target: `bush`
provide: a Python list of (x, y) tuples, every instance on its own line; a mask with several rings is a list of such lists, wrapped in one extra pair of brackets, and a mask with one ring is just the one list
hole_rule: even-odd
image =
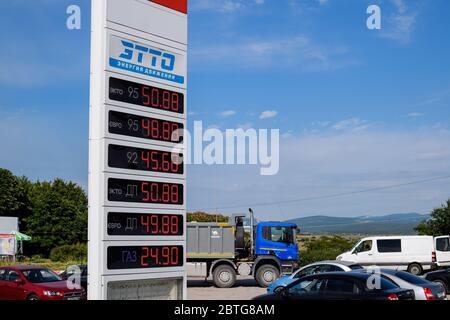
[(187, 221), (190, 222), (194, 222), (192, 221), (199, 222), (210, 222), (227, 223), (229, 219), (225, 216), (219, 214), (213, 215), (215, 214), (210, 214), (203, 212), (195, 212), (193, 213), (188, 213), (187, 216)]
[(52, 249), (50, 255), (50, 259), (53, 261), (65, 262), (72, 261), (84, 262), (87, 261), (87, 244), (77, 244), (73, 245), (66, 245), (58, 247)]
[(337, 237), (324, 237), (307, 241), (304, 244), (306, 250), (299, 253), (299, 259), (302, 266), (312, 263), (325, 260), (335, 260), (337, 256), (341, 254), (346, 251), (350, 250), (354, 245), (354, 241), (341, 237), (335, 236)]

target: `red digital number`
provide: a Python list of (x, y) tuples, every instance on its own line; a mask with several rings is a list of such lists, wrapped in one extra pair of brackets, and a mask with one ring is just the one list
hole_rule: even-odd
[(161, 107), (159, 101), (159, 90), (155, 88), (153, 88), (151, 94), (152, 96), (151, 101), (152, 107), (159, 108)]
[(178, 203), (179, 201), (179, 194), (178, 185), (172, 185), (171, 188), (171, 202), (174, 203)]
[(159, 217), (156, 215), (152, 215), (150, 221), (151, 219), (151, 224), (152, 228), (151, 233), (155, 235), (158, 234), (159, 234), (160, 230), (159, 229)]
[(141, 257), (141, 267), (158, 266), (178, 266), (180, 261), (179, 260), (180, 250), (179, 252), (179, 247), (163, 246), (165, 247), (143, 247)]
[(159, 184), (157, 183), (152, 183), (151, 186), (150, 191), (151, 189), (151, 202), (155, 203), (159, 202)]
[(146, 215), (142, 215), (141, 218), (141, 224), (145, 229), (148, 234), (150, 231), (149, 218), (150, 217)]
[(151, 102), (151, 99), (149, 94), (148, 91), (150, 88), (146, 86), (143, 86), (142, 89), (142, 95), (144, 99), (143, 104), (147, 106), (149, 106)]
[(177, 112), (179, 111), (180, 97), (178, 93), (173, 93), (172, 96), (172, 111)]
[(171, 159), (170, 155), (172, 154), (164, 152), (163, 154), (162, 152), (162, 156), (161, 167), (163, 172), (169, 172), (171, 167)]
[(170, 234), (170, 220), (169, 216), (162, 216), (161, 223), (161, 231), (163, 235), (167, 235)]
[[(162, 184), (154, 183), (142, 182), (141, 187), (141, 191), (143, 195), (142, 200), (144, 202), (159, 203), (157, 202), (169, 203), (173, 203), (175, 204), (179, 202), (179, 186), (175, 184), (168, 184), (166, 183)], [(161, 198), (159, 198), (160, 192), (161, 190)]]
[(177, 265), (179, 264), (179, 248), (177, 247), (172, 247), (171, 250), (171, 255), (172, 259), (171, 260), (171, 264), (176, 266)]
[(166, 110), (170, 110), (171, 106), (171, 97), (170, 92), (167, 91), (163, 91), (162, 108)]
[(142, 248), (141, 262), (141, 266), (143, 267), (147, 267), (149, 266), (148, 262), (149, 254), (149, 248), (145, 247)]
[(147, 182), (143, 182), (141, 186), (141, 191), (143, 195), (142, 201), (143, 200), (145, 202), (149, 202), (150, 198), (150, 192), (147, 190), (148, 184)]
[(178, 173), (179, 169), (179, 163), (181, 163), (180, 159), (181, 160), (179, 155), (175, 154), (171, 154), (171, 172), (174, 173)]
[(179, 126), (177, 123), (172, 123), (171, 128), (171, 141), (175, 142), (179, 142), (180, 141), (180, 137)]
[(169, 184), (163, 184), (162, 189), (162, 202), (165, 203), (169, 203), (171, 198), (170, 191), (171, 193), (171, 188)]
[(171, 234), (176, 235), (178, 234), (179, 230), (178, 222), (179, 220), (178, 216), (172, 216), (171, 219)]
[(162, 256), (163, 260), (162, 264), (165, 266), (170, 265), (172, 264), (171, 253), (170, 247), (163, 247), (162, 250)]
[(159, 259), (159, 248), (150, 248), (150, 258), (153, 259), (153, 265), (158, 265), (160, 264)]
[(175, 215), (159, 215), (153, 214), (155, 215), (141, 215), (141, 226), (145, 229), (147, 233), (154, 235), (177, 235), (179, 232), (179, 224), (180, 218)]

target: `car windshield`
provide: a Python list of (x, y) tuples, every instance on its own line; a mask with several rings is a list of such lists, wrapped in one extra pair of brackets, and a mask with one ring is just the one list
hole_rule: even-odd
[(50, 270), (46, 269), (32, 269), (28, 270), (24, 270), (23, 273), (26, 279), (32, 283), (45, 283), (61, 281), (61, 278)]
[(430, 283), (428, 281), (424, 279), (417, 276), (411, 274), (407, 272), (401, 271), (400, 272), (396, 272), (395, 275), (396, 276), (401, 279), (412, 284), (422, 285)]
[(352, 270), (360, 270), (364, 268), (360, 265), (358, 264), (357, 264), (353, 265), (351, 265), (348, 267)]

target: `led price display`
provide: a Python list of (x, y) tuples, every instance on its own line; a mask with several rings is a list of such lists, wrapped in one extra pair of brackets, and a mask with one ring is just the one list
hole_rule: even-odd
[(126, 246), (108, 247), (107, 252), (107, 267), (109, 270), (124, 269), (137, 269), (179, 267), (184, 265), (183, 258), (183, 246), (172, 246), (168, 245), (166, 246)]
[(157, 182), (146, 181), (142, 181), (108, 178), (108, 200), (115, 202), (145, 203), (152, 204), (183, 205), (184, 201), (183, 194), (183, 185), (181, 184)]
[(151, 118), (114, 111), (110, 111), (108, 125), (110, 133), (115, 134), (153, 140), (168, 142), (179, 143), (183, 142), (183, 131), (184, 127), (183, 124), (175, 122)]
[(153, 150), (149, 149), (145, 149), (115, 145), (110, 144), (108, 147), (108, 163), (110, 167), (124, 169), (166, 173), (182, 175), (184, 173), (183, 156), (182, 154)]
[(184, 234), (183, 223), (183, 215), (163, 214), (149, 214), (125, 213), (109, 212), (107, 220), (107, 231), (109, 236), (180, 236)]
[(138, 83), (110, 77), (109, 82), (109, 98), (112, 100), (150, 108), (153, 109), (162, 110), (179, 114), (184, 114), (184, 95), (180, 93), (151, 86), (144, 85)]

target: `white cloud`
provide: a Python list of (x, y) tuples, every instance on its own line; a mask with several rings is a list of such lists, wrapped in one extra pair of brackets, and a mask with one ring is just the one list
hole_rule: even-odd
[[(289, 37), (268, 38), (248, 40), (241, 40), (234, 38), (232, 43), (206, 45), (192, 49), (191, 54), (193, 63), (202, 61), (197, 68), (205, 67), (207, 62), (220, 62), (221, 66), (241, 68), (256, 68), (276, 66), (278, 68), (295, 67), (299, 71), (315, 71), (332, 70), (345, 65), (357, 63), (353, 61), (345, 61), (342, 57), (346, 55), (348, 51), (345, 46), (337, 46), (331, 47), (319, 45), (315, 43), (308, 37), (302, 34)], [(235, 58), (235, 52), (239, 52), (239, 59)]]
[(246, 123), (240, 124), (237, 125), (238, 130), (239, 129), (247, 130), (253, 128), (253, 123), (249, 122)]
[(220, 116), (225, 118), (227, 117), (231, 117), (237, 114), (237, 112), (233, 110), (228, 110), (223, 112), (222, 113), (221, 111)]
[(274, 118), (278, 115), (278, 112), (276, 111), (265, 111), (263, 112), (262, 112), (259, 118), (262, 120), (264, 120)]
[(366, 129), (368, 126), (368, 122), (364, 120), (362, 120), (358, 118), (349, 118), (351, 119), (346, 119), (335, 123), (332, 127), (335, 130), (347, 130), (360, 131)]
[(407, 117), (411, 118), (415, 118), (423, 116), (423, 113), (415, 112), (410, 112), (412, 113), (408, 113), (407, 116)]
[(328, 4), (328, 0), (317, 0), (321, 6), (322, 5)]
[(408, 44), (411, 40), (412, 35), (418, 14), (417, 10), (414, 10), (407, 6), (405, 1), (401, 0), (390, 0), (396, 11), (394, 14), (389, 15), (385, 18), (386, 23), (383, 23), (382, 32), (380, 33), (381, 37), (382, 37), (396, 41), (402, 44)]

